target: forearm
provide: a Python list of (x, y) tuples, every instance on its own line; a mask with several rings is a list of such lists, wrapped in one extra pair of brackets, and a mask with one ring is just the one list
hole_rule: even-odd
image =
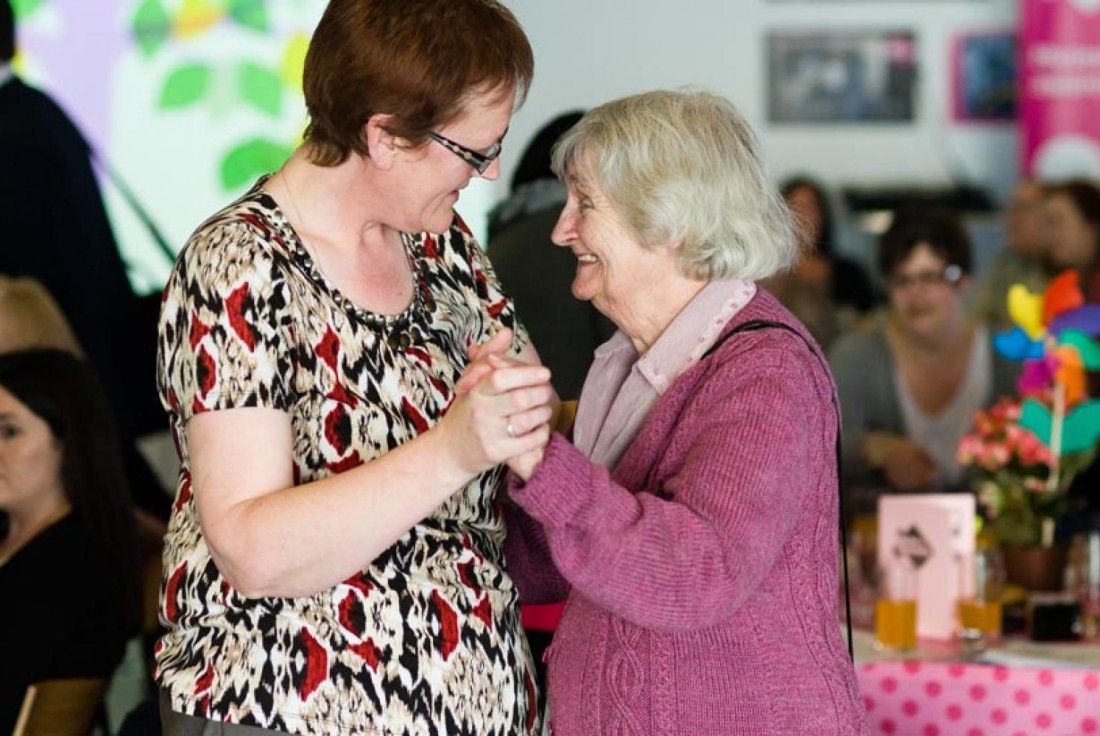
[[(671, 500), (646, 492), (634, 493), (615, 482), (606, 471), (585, 461), (573, 447), (570, 453), (556, 437), (553, 448), (525, 491), (516, 497), (543, 524), (557, 565), (572, 587), (610, 612), (640, 625), (666, 630), (684, 630), (711, 625), (733, 614), (750, 596), (773, 563), (800, 504), (795, 496), (804, 485), (798, 477), (784, 476), (784, 484), (732, 468), (712, 468), (699, 474), (691, 470), (668, 481)], [(716, 488), (726, 489), (719, 497), (711, 493)], [(777, 455), (773, 461), (786, 465)]]
[(522, 602), (539, 604), (563, 601), (568, 594), (569, 585), (555, 567), (545, 533), (541, 525), (514, 503), (506, 502), (504, 506), (504, 515), (507, 526), (507, 534), (504, 547), (507, 570), (515, 582)]
[(440, 444), (438, 432), (430, 431), (388, 453), (351, 470), (318, 481), (279, 489), (237, 502), (216, 515), (199, 513), (214, 559), (224, 575), (242, 595), (288, 597), (311, 595), (326, 589), (360, 571), (473, 477), (448, 459)]

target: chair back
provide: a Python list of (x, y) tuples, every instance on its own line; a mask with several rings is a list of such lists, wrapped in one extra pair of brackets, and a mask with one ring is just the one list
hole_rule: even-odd
[(100, 711), (107, 686), (106, 678), (76, 678), (41, 681), (28, 686), (12, 736), (88, 736), (92, 731)]

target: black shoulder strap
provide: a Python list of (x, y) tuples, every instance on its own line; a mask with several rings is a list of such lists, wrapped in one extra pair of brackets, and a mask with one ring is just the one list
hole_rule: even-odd
[[(837, 420), (835, 452), (836, 456), (836, 470), (838, 485), (838, 502), (840, 547), (845, 591), (845, 607), (849, 654), (854, 662), (854, 650), (851, 620), (849, 578), (843, 492), (841, 457), (841, 422), (839, 400), (834, 390), (832, 400)], [(782, 322), (767, 320), (751, 320), (738, 325), (720, 337), (701, 357), (706, 358), (712, 354), (735, 334), (755, 331), (768, 328), (776, 328), (785, 330), (795, 335), (804, 343), (828, 374), (827, 364), (819, 349), (815, 346), (803, 335), (791, 326)]]

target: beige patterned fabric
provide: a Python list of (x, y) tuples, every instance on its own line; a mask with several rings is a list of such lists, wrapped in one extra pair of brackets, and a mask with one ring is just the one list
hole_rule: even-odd
[[(159, 384), (181, 454), (180, 480), (166, 544), (161, 615), (170, 630), (157, 647), (157, 682), (169, 695), (172, 709), (185, 714), (302, 734), (366, 734), (372, 736), (524, 734), (538, 732), (532, 665), (520, 625), (515, 587), (502, 568), (503, 525), (495, 498), (501, 469), (477, 477), (365, 569), (332, 589), (300, 599), (245, 599), (219, 574), (203, 538), (192, 500), (184, 422), (195, 413), (238, 407), (269, 407), (288, 413), (293, 426), (295, 480), (306, 483), (368, 462), (432, 427), (448, 409), (471, 342), (482, 342), (502, 326), (514, 327), (513, 311), (474, 238), (458, 216), (447, 234), (404, 236), (419, 289), (405, 313), (387, 318), (360, 310), (326, 283), (274, 201), (260, 190), (262, 179), (248, 194), (203, 224), (186, 245), (167, 284), (161, 321)], [(518, 330), (517, 346), (527, 338)]]

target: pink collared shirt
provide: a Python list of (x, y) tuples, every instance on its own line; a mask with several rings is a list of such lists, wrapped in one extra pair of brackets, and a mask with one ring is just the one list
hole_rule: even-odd
[(574, 444), (595, 463), (607, 468), (613, 467), (635, 436), (656, 402), (674, 380), (703, 356), (714, 343), (724, 327), (756, 294), (756, 284), (741, 280), (710, 281), (677, 315), (647, 352), (639, 357), (630, 339), (620, 330), (596, 350), (595, 357), (582, 389), (574, 429)]

